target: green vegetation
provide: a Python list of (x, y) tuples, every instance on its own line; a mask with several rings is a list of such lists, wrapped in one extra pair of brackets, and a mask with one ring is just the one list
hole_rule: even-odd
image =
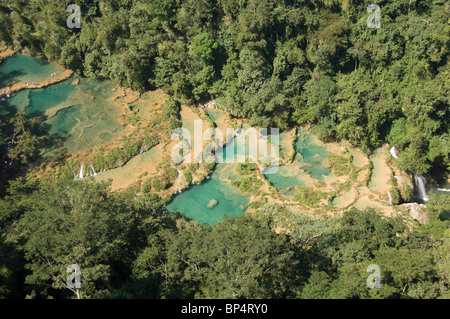
[(183, 175), (184, 175), (185, 180), (188, 185), (192, 183), (193, 180), (192, 175), (191, 173), (186, 171)]
[(329, 164), (333, 170), (333, 174), (336, 176), (350, 175), (352, 171), (353, 166), (352, 165), (352, 160), (351, 156), (347, 158), (343, 156), (335, 155), (330, 155), (328, 156)]
[(397, 179), (393, 176), (391, 176), (389, 184), (392, 185), (392, 189), (391, 189), (390, 193), (392, 200), (392, 204), (397, 204), (401, 202), (402, 198), (400, 192), (398, 188), (398, 184)]
[(128, 136), (123, 138), (123, 143), (121, 148), (115, 147), (104, 153), (103, 149), (101, 149), (92, 155), (90, 160), (95, 171), (99, 171), (113, 169), (122, 166), (132, 158), (143, 151), (147, 151), (158, 144), (159, 144), (159, 138), (157, 133), (152, 133), (147, 128), (142, 132), (138, 133), (133, 133)]
[(256, 200), (249, 203), (248, 207), (253, 209), (257, 209), (262, 207), (263, 205), (267, 203), (267, 198), (263, 196), (261, 200)]
[[(83, 24), (81, 29), (70, 29), (66, 27), (67, 14), (59, 0), (45, 1), (31, 0), (27, 1), (0, 1), (0, 40), (18, 51), (25, 47), (88, 77), (108, 78), (140, 92), (156, 87), (184, 100), (204, 100), (212, 98), (236, 116), (250, 119), (250, 125), (285, 129), (296, 124), (313, 124), (320, 137), (326, 139), (347, 139), (364, 150), (388, 142), (397, 147), (402, 155), (400, 159), (402, 169), (424, 173), (433, 167), (449, 170), (450, 141), (448, 97), (449, 83), (448, 55), (450, 42), (448, 21), (449, 7), (445, 1), (406, 1), (388, 0), (382, 2), (382, 28), (370, 30), (366, 24), (369, 0), (345, 1), (330, 1), (214, 0), (204, 4), (201, 0), (183, 1), (164, 0), (145, 4), (136, 0), (80, 1)], [(157, 122), (166, 122), (171, 129), (179, 126), (175, 107), (170, 102)]]
[(170, 135), (174, 129), (181, 127), (181, 123), (180, 116), (181, 106), (180, 102), (175, 99), (171, 98), (161, 106), (162, 111), (158, 114), (152, 118), (152, 123), (153, 127), (164, 125), (168, 127), (168, 134)]
[(150, 193), (150, 192), (152, 188), (152, 180), (153, 179), (149, 178), (147, 179), (142, 183), (141, 190), (144, 193)]
[(295, 195), (295, 197), (300, 204), (303, 205), (311, 207), (315, 206), (319, 203), (320, 203), (322, 199), (326, 199), (328, 196), (328, 194), (324, 192), (317, 190), (312, 189), (314, 188), (309, 187), (305, 187), (301, 186), (303, 187), (297, 187), (297, 191)]
[(291, 150), (292, 148), (291, 154), (290, 154), (288, 163), (292, 163), (294, 160), (297, 154), (296, 147), (295, 149), (295, 144), (297, 137), (297, 131), (298, 131), (297, 127), (295, 127), (293, 137), (291, 141)]
[[(0, 251), (2, 271), (0, 275), (0, 296), (4, 298), (204, 298), (448, 298), (450, 294), (450, 278), (448, 274), (448, 257), (450, 252), (448, 210), (443, 198), (433, 198), (434, 216), (429, 224), (423, 225), (406, 224), (402, 218), (382, 217), (373, 210), (364, 211), (350, 210), (340, 217), (317, 220), (294, 214), (281, 207), (260, 203), (256, 216), (246, 214), (213, 224), (201, 226), (178, 215), (167, 212), (163, 206), (163, 201), (154, 195), (115, 194), (108, 191), (108, 184), (77, 180), (57, 181), (28, 177), (11, 183), (6, 196), (0, 200)], [(65, 284), (67, 276), (66, 267), (73, 262), (80, 266), (83, 279), (81, 289), (70, 289)], [(380, 264), (382, 288), (369, 289), (366, 284), (368, 274), (366, 270), (369, 264)], [(290, 231), (274, 232), (276, 226)]]
[(258, 165), (257, 167), (256, 163), (251, 163), (250, 164), (248, 156), (247, 158), (246, 156), (245, 163), (239, 163), (236, 167), (236, 171), (241, 174), (244, 175), (248, 175), (252, 174), (256, 171), (258, 170)]
[(260, 179), (252, 176), (248, 176), (236, 181), (232, 181), (232, 185), (234, 185), (238, 187), (242, 192), (257, 195), (260, 193), (259, 189), (261, 185), (262, 187), (263, 181)]
[(367, 165), (366, 166), (368, 171), (365, 177), (364, 182), (364, 186), (368, 186), (372, 176), (373, 172), (372, 172), (374, 167), (373, 163), (369, 158), (369, 161)]
[[(189, 103), (213, 99), (234, 117), (247, 118), (252, 126), (286, 128), (310, 124), (321, 138), (327, 141), (345, 139), (366, 151), (388, 142), (399, 150), (399, 168), (420, 174), (434, 170), (446, 175), (450, 169), (449, 96), (450, 91), (448, 2), (382, 0), (382, 28), (367, 29), (367, 7), (373, 0), (331, 1), (215, 0), (174, 1), (102, 0), (80, 1), (83, 23), (81, 29), (67, 29), (65, 5), (56, 0), (0, 1), (0, 42), (20, 51), (25, 48), (88, 77), (109, 79), (140, 92), (160, 87), (172, 96), (158, 111), (154, 111), (150, 125), (144, 128), (143, 121), (133, 114), (124, 119), (136, 129), (116, 147), (97, 150), (90, 158), (95, 171), (120, 167), (139, 152), (148, 150), (160, 142), (159, 133), (180, 127), (180, 99)], [(171, 186), (178, 177), (178, 171), (167, 162), (159, 166), (155, 175), (138, 181), (124, 192), (110, 192), (109, 183), (94, 183), (91, 179), (74, 180), (81, 163), (69, 159), (61, 170), (49, 169), (51, 176), (39, 177), (25, 174), (32, 164), (39, 166), (43, 147), (61, 142), (57, 138), (50, 140), (43, 118), (28, 118), (26, 114), (12, 114), (0, 103), (0, 298), (406, 298), (450, 298), (450, 196), (431, 196), (428, 205), (430, 222), (420, 225), (407, 216), (385, 217), (373, 210), (348, 210), (340, 217), (316, 219), (268, 202), (264, 195), (248, 205), (253, 213), (230, 218), (212, 225), (202, 225), (166, 210), (167, 199), (156, 195)], [(347, 180), (329, 194), (310, 187), (298, 187), (294, 199), (308, 212), (322, 204), (321, 212), (332, 213), (331, 200), (352, 186)], [(233, 182), (242, 191), (258, 195), (264, 179), (256, 164), (247, 163), (236, 166), (243, 179)], [(337, 175), (350, 174), (350, 181), (356, 181), (356, 172), (350, 157), (330, 157), (330, 164)], [(67, 267), (71, 264), (79, 264), (83, 279), (81, 289), (66, 286)], [(370, 289), (366, 283), (370, 263), (381, 267), (381, 287)], [(200, 165), (192, 165), (184, 173), (185, 182), (192, 182), (192, 174)], [(402, 197), (393, 178), (393, 199), (396, 203)], [(369, 160), (365, 184), (370, 182), (373, 166)], [(202, 171), (210, 174), (215, 164), (202, 164)], [(273, 199), (279, 196), (274, 187), (269, 187)]]

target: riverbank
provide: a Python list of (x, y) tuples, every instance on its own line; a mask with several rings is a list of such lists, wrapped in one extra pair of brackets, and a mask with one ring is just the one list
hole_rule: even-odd
[(13, 55), (14, 53), (14, 51), (10, 48), (5, 46), (1, 46), (0, 44), (0, 62), (1, 64), (2, 60), (8, 57)]
[[(54, 66), (55, 71), (48, 74), (43, 77), (26, 79), (21, 79), (12, 81), (4, 84), (0, 89), (0, 98), (10, 97), (11, 95), (24, 89), (32, 89), (43, 88), (59, 82), (63, 81), (67, 79), (73, 75), (73, 71), (62, 67), (55, 62), (48, 62)], [(10, 48), (6, 47), (2, 47), (0, 50), (0, 64), (6, 59), (15, 55), (16, 53)], [(30, 53), (25, 50), (20, 54), (31, 56)]]

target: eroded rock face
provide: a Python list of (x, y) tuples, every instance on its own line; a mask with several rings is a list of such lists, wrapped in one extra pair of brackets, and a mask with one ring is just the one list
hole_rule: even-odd
[(208, 203), (207, 208), (210, 209), (211, 209), (217, 206), (218, 205), (218, 201), (214, 199), (210, 199), (212, 200)]
[(400, 205), (399, 204), (400, 209), (401, 209), (406, 212), (408, 212), (411, 217), (416, 220), (421, 224), (425, 224), (429, 222), (430, 218), (426, 205), (417, 203), (408, 203)]
[(217, 103), (213, 100), (211, 100), (205, 103), (200, 103), (199, 106), (205, 108), (215, 109), (219, 109), (219, 107)]

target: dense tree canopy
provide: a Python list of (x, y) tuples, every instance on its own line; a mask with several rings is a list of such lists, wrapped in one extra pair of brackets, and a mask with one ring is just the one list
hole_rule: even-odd
[(68, 14), (66, 8), (70, 1), (14, 1), (0, 1), (0, 40), (18, 50), (26, 47), (86, 76), (111, 79), (139, 91), (158, 86), (179, 97), (201, 100), (213, 98), (236, 116), (250, 118), (252, 125), (286, 127), (293, 124), (315, 124), (321, 138), (346, 138), (356, 145), (369, 148), (388, 141), (405, 154), (401, 160), (403, 168), (420, 173), (426, 172), (432, 167), (449, 168), (449, 78), (448, 55), (450, 42), (448, 18), (450, 8), (447, 1), (409, 1), (386, 0), (379, 3), (381, 10), (381, 28), (371, 30), (367, 25), (369, 0), (335, 1), (302, 0), (296, 1), (253, 0), (241, 1), (234, 0), (142, 1), (132, 0), (80, 1), (82, 25), (80, 29), (69, 29), (66, 24)]
[[(48, 181), (30, 176), (26, 179), (12, 182), (7, 194), (0, 202), (0, 297), (57, 298), (347, 298), (426, 298), (449, 297), (450, 279), (448, 271), (449, 255), (449, 227), (448, 206), (434, 198), (432, 210), (437, 213), (429, 224), (408, 226), (401, 218), (385, 218), (374, 211), (350, 210), (341, 217), (319, 220), (287, 214), (283, 219), (293, 218), (297, 222), (287, 231), (282, 231), (275, 219), (285, 212), (281, 207), (263, 206), (256, 216), (246, 215), (226, 219), (211, 226), (206, 224), (201, 226), (196, 222), (166, 211), (161, 200), (153, 195), (134, 196), (109, 192), (107, 184), (84, 180)], [(81, 288), (74, 289), (67, 285), (67, 266), (75, 263), (81, 267)], [(367, 267), (371, 264), (381, 265), (381, 287), (370, 289), (367, 285)]]

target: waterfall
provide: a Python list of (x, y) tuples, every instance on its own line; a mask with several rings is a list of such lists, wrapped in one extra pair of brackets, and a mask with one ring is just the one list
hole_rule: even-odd
[(419, 197), (424, 201), (428, 201), (427, 193), (426, 189), (425, 180), (423, 176), (419, 174), (417, 175), (415, 175), (415, 184), (419, 193)]
[(79, 174), (79, 178), (82, 179), (83, 179), (83, 164), (81, 164), (81, 166)]
[(399, 157), (395, 147), (394, 145), (390, 150), (391, 155), (395, 158), (398, 159)]
[(91, 167), (93, 174), (93, 176), (96, 176), (97, 175), (91, 163)]
[(390, 192), (388, 192), (389, 200), (390, 205), (393, 205), (392, 200), (392, 198)]

